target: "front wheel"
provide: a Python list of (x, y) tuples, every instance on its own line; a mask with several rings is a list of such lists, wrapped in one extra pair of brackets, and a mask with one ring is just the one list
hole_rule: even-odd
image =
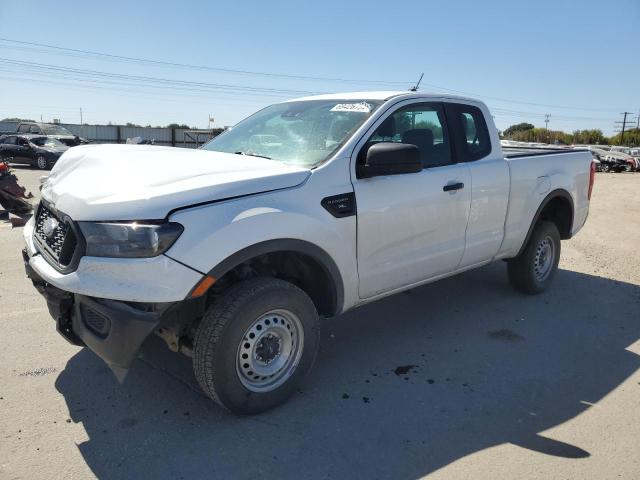
[(560, 235), (557, 227), (554, 223), (547, 221), (541, 221), (536, 226), (523, 252), (508, 262), (508, 275), (510, 283), (515, 289), (528, 294), (537, 294), (543, 292), (550, 285), (557, 270), (560, 257), (561, 247)]
[(217, 403), (237, 414), (256, 414), (272, 408), (284, 402), (294, 393), (299, 382), (312, 366), (318, 351), (320, 335), (318, 315), (313, 303), (306, 293), (291, 283), (279, 279), (260, 277), (238, 283), (222, 294), (206, 312), (195, 335), (193, 364), (195, 375), (203, 391)]
[(39, 155), (36, 160), (36, 165), (38, 168), (43, 170), (48, 168), (49, 164), (45, 156)]

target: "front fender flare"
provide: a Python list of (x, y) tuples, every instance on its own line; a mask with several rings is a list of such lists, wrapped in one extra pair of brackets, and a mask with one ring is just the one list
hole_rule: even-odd
[(220, 278), (237, 266), (251, 259), (265, 254), (283, 251), (288, 251), (300, 253), (310, 256), (321, 265), (332, 280), (332, 287), (335, 303), (335, 314), (341, 312), (344, 304), (344, 285), (342, 277), (336, 264), (329, 254), (321, 248), (310, 242), (302, 240), (289, 238), (282, 238), (263, 241), (244, 248), (234, 253), (219, 263), (207, 273), (218, 280)]

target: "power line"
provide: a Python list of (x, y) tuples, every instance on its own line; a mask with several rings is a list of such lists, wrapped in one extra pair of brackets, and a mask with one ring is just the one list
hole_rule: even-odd
[[(95, 51), (63, 47), (55, 45), (4, 38), (0, 36), (0, 41), (20, 45), (27, 46), (22, 48), (38, 47), (56, 51), (56, 52), (68, 55), (90, 57), (133, 63), (165, 66), (166, 67), (181, 68), (204, 71), (211, 71), (267, 77), (346, 83), (397, 86), (411, 85), (410, 81), (392, 81), (357, 79), (337, 78), (295, 74), (285, 73), (265, 72), (209, 66), (190, 64), (112, 54)], [(572, 110), (613, 112), (618, 109), (599, 109), (532, 102), (492, 96), (471, 92), (453, 89), (433, 84), (424, 84), (428, 87), (447, 92), (501, 102), (550, 108)], [(9, 48), (20, 48), (15, 45)]]
[(148, 87), (167, 86), (188, 89), (237, 91), (258, 93), (264, 95), (286, 96), (299, 95), (308, 95), (321, 92), (300, 90), (245, 86), (216, 83), (198, 82), (146, 76), (113, 73), (101, 71), (72, 68), (48, 64), (44, 64), (0, 58), (0, 64), (16, 67), (28, 73), (33, 72), (59, 78), (70, 78), (83, 81), (103, 83), (119, 83), (126, 82)]
[(202, 70), (267, 77), (274, 77), (304, 80), (325, 81), (351, 83), (389, 85), (407, 85), (411, 83), (407, 81), (390, 81), (336, 78), (296, 74), (253, 71), (191, 64), (172, 62), (160, 60), (126, 56), (94, 51), (62, 47), (54, 45), (3, 38), (0, 38), (0, 41), (24, 45), (40, 47), (65, 52), (132, 62), (190, 69)]

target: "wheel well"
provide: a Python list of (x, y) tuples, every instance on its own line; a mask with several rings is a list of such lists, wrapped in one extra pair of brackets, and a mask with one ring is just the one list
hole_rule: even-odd
[(538, 221), (543, 220), (554, 222), (559, 231), (561, 239), (567, 239), (571, 238), (571, 232), (573, 221), (573, 211), (572, 202), (564, 196), (558, 195), (549, 200), (544, 206), (538, 217)]
[(318, 260), (311, 255), (295, 251), (284, 250), (261, 254), (244, 261), (229, 270), (221, 277), (217, 279), (215, 285), (210, 291), (213, 296), (218, 295), (231, 285), (245, 279), (257, 276), (270, 276), (291, 282), (307, 293), (315, 305), (319, 313), (324, 316), (334, 316), (338, 310), (338, 297), (336, 285), (329, 270)]

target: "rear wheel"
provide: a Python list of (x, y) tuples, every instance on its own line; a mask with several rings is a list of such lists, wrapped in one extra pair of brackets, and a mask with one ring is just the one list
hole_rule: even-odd
[(561, 247), (560, 235), (556, 225), (548, 221), (541, 221), (536, 226), (523, 252), (508, 262), (508, 276), (511, 284), (515, 289), (528, 294), (537, 294), (543, 292), (550, 285), (557, 270), (560, 257)]
[(316, 357), (319, 345), (319, 324), (318, 315), (314, 305), (306, 293), (291, 283), (279, 279), (262, 277), (243, 281), (233, 286), (207, 310), (195, 336), (193, 365), (196, 377), (204, 392), (217, 403), (238, 414), (253, 414), (262, 412), (281, 404), (294, 393), (300, 380), (310, 369)]
[(601, 171), (605, 173), (609, 172), (610, 168), (609, 164), (606, 163), (602, 163), (600, 169), (601, 167)]

